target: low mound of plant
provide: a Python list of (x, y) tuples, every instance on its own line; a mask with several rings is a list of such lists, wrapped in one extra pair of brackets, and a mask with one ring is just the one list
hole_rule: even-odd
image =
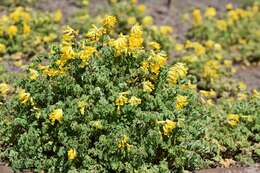
[(62, 13), (58, 11), (54, 14), (50, 14), (34, 10), (21, 7), (18, 7), (13, 10), (7, 12), (7, 14), (0, 17), (0, 51), (1, 59), (4, 58), (10, 60), (27, 60), (33, 56), (37, 53), (42, 52), (47, 49), (48, 45), (53, 42), (58, 38), (57, 32), (59, 28), (59, 23), (62, 17)]
[[(1, 83), (0, 92), (4, 102), (1, 106), (0, 127), (0, 146), (1, 150), (0, 159), (9, 162), (14, 170), (31, 169), (35, 171), (56, 172), (175, 172), (183, 170), (192, 170), (219, 165), (226, 157), (225, 153), (232, 151), (240, 151), (231, 156), (234, 160), (238, 153), (242, 155), (247, 146), (257, 145), (258, 137), (253, 137), (260, 132), (258, 128), (259, 116), (257, 112), (259, 100), (243, 103), (246, 110), (239, 108), (240, 102), (230, 108), (223, 102), (223, 106), (215, 107), (204, 105), (193, 83), (195, 77), (188, 74), (188, 69), (184, 63), (176, 63), (171, 66), (166, 65), (167, 57), (163, 52), (143, 49), (144, 35), (142, 27), (137, 24), (132, 27), (127, 35), (119, 35), (112, 38), (117, 19), (113, 16), (107, 16), (102, 21), (102, 25), (91, 29), (87, 33), (87, 39), (79, 39), (78, 33), (70, 27), (65, 28), (62, 43), (58, 46), (54, 46), (47, 58), (49, 62), (47, 63), (40, 58), (33, 63), (28, 70), (28, 78), (22, 80), (13, 88), (18, 88), (11, 98), (7, 98), (10, 91), (7, 85)], [(260, 150), (254, 147), (250, 151), (252, 160)], [(226, 136), (227, 132), (233, 132), (228, 141)], [(245, 123), (240, 120), (250, 114), (249, 121), (245, 118)], [(242, 150), (239, 141), (245, 144)], [(246, 123), (256, 124), (251, 127)], [(255, 108), (250, 110), (253, 104)]]
[[(91, 32), (93, 36), (85, 40), (76, 40), (76, 32), (70, 28), (65, 29), (62, 44), (58, 47), (54, 47), (49, 58), (51, 62), (46, 66), (40, 64), (31, 69), (30, 77), (21, 81), (16, 95), (4, 105), (3, 113), (1, 117), (1, 147), (4, 151), (1, 156), (10, 162), (12, 167), (19, 170), (29, 168), (51, 172), (66, 172), (74, 169), (79, 171), (118, 172), (122, 171), (131, 172), (149, 171), (156, 172), (160, 170), (166, 172), (172, 169), (181, 169), (189, 165), (190, 170), (201, 166), (204, 161), (203, 157), (209, 154), (210, 150), (200, 153), (193, 152), (193, 142), (203, 133), (198, 126), (186, 126), (203, 115), (197, 98), (187, 83), (187, 69), (183, 63), (176, 64), (170, 68), (166, 66), (166, 56), (152, 51), (146, 51), (142, 48), (143, 36), (142, 28), (138, 25), (133, 26), (129, 35), (122, 35), (118, 38), (111, 38), (107, 35), (114, 27), (113, 16), (109, 16), (103, 20), (103, 26)], [(193, 165), (187, 164), (192, 160)]]
[(227, 11), (222, 14), (217, 14), (216, 9), (212, 7), (208, 7), (202, 15), (201, 9), (195, 9), (192, 14), (193, 18), (193, 26), (188, 33), (188, 37), (195, 40), (206, 41), (210, 40), (221, 44), (224, 49), (225, 47), (226, 54), (226, 58), (230, 59), (236, 62), (252, 62), (259, 61), (260, 57), (259, 46), (260, 41), (259, 38), (260, 15), (259, 10), (259, 3), (255, 2), (253, 5), (242, 8), (234, 8), (232, 4), (227, 4), (226, 7)]

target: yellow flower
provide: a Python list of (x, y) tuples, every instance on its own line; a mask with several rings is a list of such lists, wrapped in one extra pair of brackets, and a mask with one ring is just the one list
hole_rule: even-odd
[(176, 100), (175, 106), (177, 110), (180, 110), (184, 108), (188, 103), (187, 96), (177, 95)]
[(23, 33), (26, 34), (30, 33), (31, 30), (29, 25), (28, 24), (24, 24), (23, 27)]
[(132, 5), (133, 4), (137, 4), (138, 0), (131, 0)]
[(247, 89), (247, 85), (243, 82), (239, 82), (239, 86), (238, 86), (241, 91), (245, 91)]
[(211, 89), (210, 91), (201, 90), (200, 93), (201, 95), (207, 98), (212, 98), (216, 97), (217, 93), (215, 91)]
[(193, 47), (195, 50), (196, 55), (199, 56), (204, 55), (206, 51), (205, 47), (199, 43), (195, 42), (193, 45)]
[(238, 12), (234, 10), (230, 10), (228, 13), (229, 20), (230, 18), (231, 20), (231, 24), (236, 21), (239, 20), (239, 16)]
[(105, 27), (112, 28), (116, 25), (117, 20), (115, 16), (106, 16), (103, 20), (102, 22)]
[(193, 18), (193, 21), (195, 25), (201, 25), (202, 23), (202, 18), (200, 9), (194, 9), (192, 14)]
[(4, 44), (0, 43), (0, 54), (4, 54), (6, 51), (6, 46)]
[(54, 12), (53, 20), (56, 22), (61, 22), (63, 15), (61, 10), (59, 9)]
[(176, 64), (172, 67), (170, 69), (168, 73), (167, 81), (171, 84), (173, 85), (177, 84), (177, 82), (178, 80), (183, 78), (186, 77), (188, 69), (187, 68), (185, 64), (181, 63), (178, 63)]
[(170, 26), (160, 26), (160, 32), (163, 34), (168, 35), (166, 34), (171, 34), (173, 32), (173, 28)]
[(133, 51), (137, 49), (142, 48), (143, 42), (143, 38), (139, 37), (130, 36), (129, 39), (129, 49)]
[(132, 96), (129, 101), (129, 104), (133, 106), (137, 106), (137, 105), (141, 104), (141, 99), (138, 98), (134, 96)]
[(253, 89), (252, 94), (253, 97), (259, 97), (260, 99), (260, 91), (258, 91), (255, 89)]
[(88, 104), (84, 101), (79, 101), (78, 103), (78, 107), (80, 110), (80, 112), (83, 116), (85, 112), (85, 108), (87, 105)]
[(173, 132), (171, 131), (177, 127), (177, 123), (171, 120), (167, 120), (164, 122), (163, 131), (164, 135), (168, 136)]
[(86, 46), (83, 51), (80, 52), (80, 58), (84, 63), (87, 62), (88, 62), (88, 61), (92, 55), (96, 52), (96, 48), (95, 47), (87, 46)]
[(228, 10), (232, 10), (233, 9), (233, 5), (231, 3), (227, 3), (229, 4), (226, 4), (226, 9)]
[(18, 92), (18, 97), (21, 103), (23, 104), (27, 103), (30, 97), (30, 93), (25, 92), (25, 90), (24, 89), (20, 89)]
[(124, 135), (118, 143), (118, 145), (117, 145), (119, 149), (123, 150), (124, 149), (127, 147), (127, 149), (130, 149), (134, 146), (129, 144), (128, 145), (129, 137), (125, 135)]
[(177, 43), (175, 46), (175, 50), (179, 52), (182, 51), (183, 51), (184, 47), (184, 45), (182, 44)]
[(128, 17), (127, 21), (128, 25), (133, 25), (137, 23), (135, 22), (137, 22), (135, 17), (131, 16), (132, 17)]
[(8, 27), (7, 32), (8, 36), (12, 38), (14, 35), (15, 37), (18, 31), (17, 27), (15, 25), (11, 25), (13, 26)]
[(146, 9), (146, 6), (143, 4), (142, 4), (138, 6), (138, 9), (140, 13), (144, 13)]
[(217, 13), (215, 8), (211, 7), (208, 7), (210, 8), (207, 8), (204, 15), (206, 16), (204, 17), (210, 17), (208, 18), (215, 17), (216, 16), (216, 12)]
[(236, 126), (239, 122), (239, 115), (235, 114), (228, 114), (227, 117), (228, 124), (232, 126)]
[(150, 93), (151, 92), (154, 90), (154, 85), (149, 81), (144, 81), (143, 84), (143, 91), (146, 92)]
[(103, 34), (106, 33), (105, 29), (103, 27), (99, 28), (97, 28), (94, 24), (91, 29), (86, 33), (86, 37), (92, 41), (98, 41)]
[(130, 35), (130, 36), (137, 37), (142, 37), (143, 35), (143, 30), (141, 26), (137, 24), (135, 25), (131, 28)]
[(119, 95), (116, 100), (115, 102), (118, 107), (121, 106), (126, 105), (124, 104), (128, 103), (128, 98), (124, 96), (124, 95), (128, 94), (124, 92), (123, 93), (119, 93)]
[(54, 111), (49, 114), (49, 120), (50, 120), (53, 125), (57, 119), (58, 122), (61, 122), (63, 118), (63, 110), (61, 109), (55, 109)]
[(224, 65), (229, 68), (233, 67), (232, 66), (232, 61), (230, 60), (224, 60)]
[(149, 42), (148, 44), (150, 48), (158, 50), (160, 49), (160, 44), (156, 42)]
[(207, 78), (208, 79), (217, 79), (219, 76), (219, 70), (221, 66), (219, 62), (220, 61), (214, 60), (209, 60), (204, 64), (203, 71), (203, 77)]
[(226, 31), (228, 26), (226, 21), (224, 20), (217, 20), (216, 25), (217, 28), (222, 31)]
[(67, 153), (69, 161), (70, 160), (74, 160), (76, 158), (77, 154), (75, 149), (74, 148), (70, 148), (72, 149), (69, 149)]
[(127, 52), (128, 48), (127, 40), (126, 36), (122, 35), (120, 35), (118, 39), (114, 40), (110, 40), (109, 44), (114, 47), (116, 55), (116, 56), (120, 56), (122, 54)]
[(0, 86), (0, 95), (5, 96), (7, 95), (10, 90), (10, 86), (9, 85), (5, 83), (1, 83)]
[(37, 71), (33, 69), (29, 69), (30, 77), (31, 80), (36, 80), (37, 79), (39, 75), (38, 71)]
[(72, 47), (70, 46), (65, 46), (61, 48), (61, 57), (65, 60), (73, 59), (75, 55), (75, 53)]
[(66, 26), (63, 30), (62, 40), (62, 44), (65, 45), (70, 45), (72, 41), (73, 41), (75, 37), (78, 33), (78, 32), (71, 28), (72, 27)]
[(144, 41), (143, 36), (143, 30), (141, 26), (139, 25), (134, 25), (131, 29), (129, 38), (128, 43), (129, 41), (129, 48), (130, 50), (134, 50), (142, 47), (143, 41)]
[(149, 26), (153, 24), (153, 18), (150, 16), (145, 16), (142, 21), (142, 24), (145, 26)]
[(212, 49), (210, 48), (214, 48), (214, 43), (215, 45), (214, 41), (210, 40), (209, 40), (205, 42), (205, 45), (206, 47)]

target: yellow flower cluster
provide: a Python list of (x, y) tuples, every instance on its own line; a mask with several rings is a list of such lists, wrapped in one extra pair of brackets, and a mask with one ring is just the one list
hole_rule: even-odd
[(104, 26), (104, 27), (109, 28), (114, 28), (116, 24), (117, 20), (115, 16), (106, 16), (103, 20), (102, 22)]
[(145, 26), (149, 26), (153, 24), (153, 18), (150, 16), (145, 16), (142, 21), (142, 24)]
[(164, 123), (163, 130), (163, 134), (167, 136), (168, 136), (172, 133), (173, 129), (175, 129), (177, 127), (177, 123), (171, 120), (166, 120)]
[(150, 93), (151, 92), (154, 90), (154, 85), (149, 81), (144, 81), (143, 84), (143, 91), (146, 92)]
[(202, 18), (200, 9), (194, 9), (192, 13), (193, 21), (195, 25), (201, 25), (202, 23)]
[(128, 103), (132, 106), (136, 106), (141, 104), (141, 99), (135, 96), (131, 96), (131, 97), (129, 100), (126, 96), (128, 95), (128, 92), (123, 92), (118, 94), (120, 95), (117, 97), (115, 102), (118, 107), (119, 110), (120, 106), (123, 106)]
[(207, 17), (212, 18), (210, 17), (215, 17), (217, 13), (215, 8), (214, 7), (210, 7), (206, 9), (204, 16)]
[(61, 21), (63, 17), (62, 11), (59, 9), (54, 12), (53, 20), (56, 22), (61, 22)]
[(187, 96), (177, 95), (175, 105), (176, 109), (179, 110), (183, 109), (188, 103), (188, 101)]
[(127, 142), (129, 142), (129, 137), (125, 135), (124, 135), (120, 141), (119, 140), (117, 147), (118, 145), (118, 148), (122, 150), (126, 148), (129, 149), (130, 149), (134, 146), (132, 145), (131, 145)]
[(115, 102), (118, 107), (123, 106), (128, 103), (128, 99), (125, 95), (129, 94), (125, 92), (121, 92), (123, 93), (120, 93)]
[(92, 24), (92, 28), (86, 33), (86, 37), (92, 41), (96, 42), (97, 41), (101, 38), (102, 35), (106, 33), (106, 29), (102, 27), (98, 28), (97, 26), (93, 25)]
[(164, 56), (166, 55), (160, 54), (161, 53), (155, 54), (153, 53), (147, 60), (143, 61), (140, 68), (146, 73), (149, 72), (151, 72), (151, 80), (156, 80), (159, 74), (161, 67), (162, 67), (166, 64), (167, 60), (168, 59)]
[(80, 111), (81, 114), (84, 115), (86, 106), (89, 105), (84, 101), (79, 101), (78, 103), (78, 107)]
[[(18, 31), (18, 27), (15, 25), (18, 25), (20, 21), (22, 21), (23, 27), (22, 31), (24, 35), (25, 34), (29, 34), (31, 31), (30, 24), (29, 24), (31, 17), (29, 13), (24, 10), (25, 9), (21, 7), (17, 7), (14, 12), (10, 13), (9, 17), (14, 23), (14, 24), (9, 26), (6, 30), (6, 32), (10, 38), (12, 38), (17, 35)], [(7, 19), (8, 21), (8, 18)]]
[(10, 86), (8, 84), (4, 83), (0, 83), (0, 95), (2, 96), (6, 96), (8, 94), (10, 90)]
[(133, 25), (137, 23), (136, 17), (132, 16), (128, 17), (127, 21), (128, 25)]
[(18, 92), (18, 96), (19, 100), (22, 104), (25, 104), (29, 101), (30, 97), (30, 93), (27, 92), (26, 93), (24, 89), (20, 89)]
[(114, 47), (115, 51), (115, 55), (118, 56), (119, 56), (123, 54), (127, 53), (128, 49), (128, 43), (127, 36), (125, 36), (121, 34), (116, 40), (111, 39), (109, 43), (110, 45)]
[(49, 114), (49, 119), (54, 126), (55, 121), (61, 122), (63, 118), (63, 110), (61, 109), (55, 109), (54, 111)]
[(192, 42), (188, 40), (185, 45), (186, 50), (187, 49), (191, 48), (194, 49), (195, 52), (197, 56), (201, 56), (205, 54), (206, 53), (206, 49), (203, 45), (198, 42)]
[(187, 68), (185, 64), (181, 63), (178, 63), (176, 64), (172, 67), (170, 69), (168, 73), (167, 82), (168, 80), (169, 84), (173, 85), (177, 84), (178, 80), (182, 79), (182, 78), (186, 77), (188, 69)]
[(141, 99), (134, 96), (132, 96), (129, 101), (129, 104), (133, 106), (137, 106), (137, 105), (141, 104)]
[(159, 30), (160, 28), (160, 33), (164, 34), (165, 35), (172, 34), (173, 32), (173, 28), (171, 26), (163, 25), (165, 26), (160, 26)]
[(226, 21), (224, 20), (217, 20), (216, 22), (216, 26), (219, 30), (224, 31), (226, 31), (228, 27), (228, 25)]
[(6, 46), (4, 44), (0, 43), (0, 54), (4, 54), (6, 51)]
[(36, 80), (37, 79), (39, 75), (38, 71), (37, 71), (33, 69), (29, 69), (29, 74), (31, 75), (28, 77), (32, 80)]
[(129, 49), (131, 52), (135, 52), (137, 49), (142, 48), (143, 40), (144, 42), (143, 35), (143, 31), (141, 26), (139, 25), (134, 25), (131, 29), (129, 37)]
[(76, 149), (72, 148), (70, 149), (69, 149), (67, 153), (68, 157), (68, 160), (74, 160), (76, 157), (77, 156)]
[(239, 115), (235, 114), (228, 114), (227, 117), (228, 124), (233, 127), (234, 126), (236, 126), (239, 122)]
[(83, 64), (81, 65), (87, 64), (91, 56), (96, 52), (96, 48), (95, 47), (87, 46), (83, 49), (84, 50), (80, 52), (80, 59), (81, 59)]
[(209, 60), (204, 64), (203, 69), (203, 77), (207, 79), (213, 79), (211, 80), (218, 79), (219, 77), (219, 71), (221, 67), (221, 65), (219, 61), (215, 60)]

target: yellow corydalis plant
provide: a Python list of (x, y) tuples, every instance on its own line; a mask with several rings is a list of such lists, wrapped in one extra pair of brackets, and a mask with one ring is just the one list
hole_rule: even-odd
[(56, 109), (52, 111), (49, 115), (49, 119), (54, 126), (55, 121), (61, 122), (63, 118), (63, 110), (61, 109)]

